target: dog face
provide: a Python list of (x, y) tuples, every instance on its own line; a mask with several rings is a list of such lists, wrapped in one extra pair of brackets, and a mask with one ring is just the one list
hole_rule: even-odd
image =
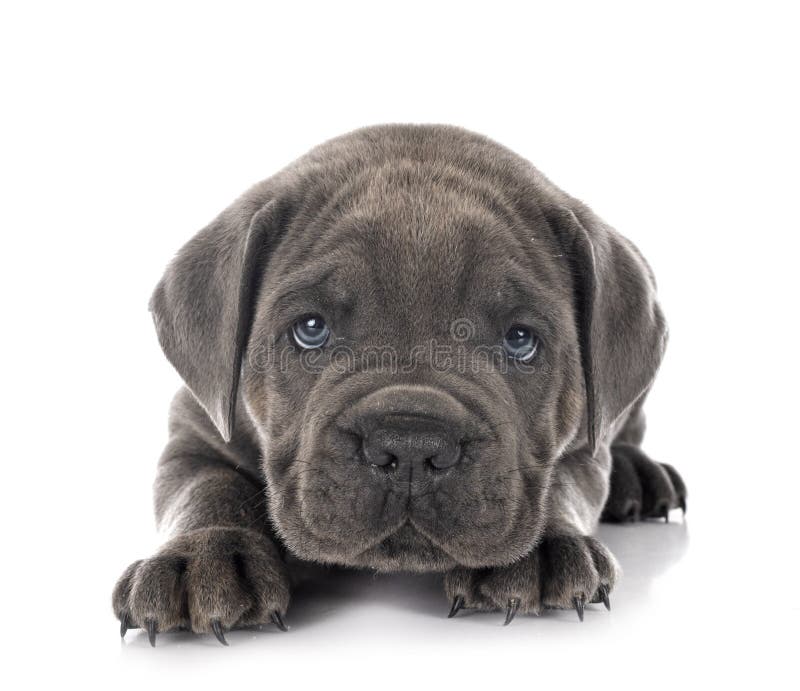
[[(280, 358), (263, 367), (256, 357), (245, 358), (244, 396), (249, 411), (264, 435), (273, 520), (293, 551), (318, 560), (386, 568), (425, 568), (505, 562), (526, 552), (539, 533), (552, 461), (579, 425), (582, 408), (580, 361), (574, 327), (569, 276), (553, 257), (555, 249), (530, 242), (530, 229), (520, 236), (507, 222), (459, 195), (451, 195), (430, 182), (428, 166), (413, 166), (399, 172), (395, 167), (375, 173), (367, 189), (349, 191), (350, 210), (321, 227), (313, 246), (288, 242), (265, 279), (247, 352), (258, 353), (262, 344), (275, 344)], [(519, 356), (507, 342), (513, 330), (527, 330), (519, 339)], [(317, 329), (304, 332), (310, 316)]]
[[(183, 249), (154, 294), (152, 307), (163, 347), (224, 437), (230, 437), (238, 396), (260, 439), (272, 523), (293, 554), (312, 560), (381, 569), (434, 570), (460, 565), (478, 567), (508, 563), (528, 553), (545, 528), (552, 470), (563, 452), (587, 441), (593, 446), (610, 435), (615, 419), (649, 386), (664, 343), (663, 321), (654, 305), (650, 275), (637, 252), (540, 176), (530, 165), (488, 140), (450, 127), (386, 127), (366, 129), (329, 142), (245, 195)], [(592, 234), (575, 213), (587, 217)]]

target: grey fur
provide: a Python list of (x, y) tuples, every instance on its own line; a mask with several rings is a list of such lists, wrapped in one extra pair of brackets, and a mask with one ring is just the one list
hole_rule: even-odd
[[(160, 524), (175, 535), (155, 557), (132, 564), (116, 586), (113, 609), (125, 624), (209, 631), (216, 620), (225, 628), (266, 620), (271, 612), (285, 613), (289, 600), (289, 575), (281, 556), (284, 551), (302, 559), (382, 570), (443, 571), (447, 594), (481, 609), (503, 608), (514, 597), (523, 613), (595, 600), (618, 579), (614, 556), (590, 535), (606, 505), (606, 518), (653, 517), (685, 503), (685, 487), (674, 469), (652, 462), (639, 449), (644, 423), (641, 407), (663, 355), (667, 334), (651, 271), (635, 247), (520, 157), (483, 136), (448, 126), (389, 125), (362, 129), (323, 144), (247, 192), (179, 251), (150, 300), (160, 344), (188, 386), (176, 396), (170, 416), (170, 441), (159, 464), (155, 510)], [(394, 366), (335, 367), (335, 348), (324, 349), (312, 372), (287, 335), (292, 322), (312, 312), (324, 315), (338, 341), (351, 355), (391, 348)], [(397, 425), (404, 444), (455, 443), (462, 453), (455, 466), (441, 469), (411, 461), (381, 468), (364, 462), (362, 444), (389, 431), (397, 438)], [(481, 367), (477, 354), (498, 342), (512, 323), (530, 324), (542, 337), (531, 368)], [(462, 367), (441, 367), (421, 343), (463, 348)], [(464, 336), (453, 329), (459, 319), (470, 328)], [(279, 365), (264, 356), (279, 352)]]

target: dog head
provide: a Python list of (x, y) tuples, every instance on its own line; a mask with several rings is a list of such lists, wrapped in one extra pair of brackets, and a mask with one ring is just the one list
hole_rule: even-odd
[(508, 563), (528, 552), (546, 525), (548, 494), (556, 461), (565, 451), (607, 444), (617, 420), (650, 385), (662, 356), (666, 333), (649, 270), (635, 248), (605, 225), (584, 206), (561, 192), (524, 160), (490, 140), (456, 128), (436, 126), (385, 126), (364, 129), (327, 142), (242, 196), (179, 252), (150, 302), (162, 348), (226, 440), (231, 437), (237, 409), (249, 417), (260, 438), (272, 524), (291, 551), (304, 559), (382, 569), (443, 569), (458, 564), (475, 567)]

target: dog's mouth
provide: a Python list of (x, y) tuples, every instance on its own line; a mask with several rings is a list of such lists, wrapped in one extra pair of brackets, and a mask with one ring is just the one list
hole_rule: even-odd
[[(301, 557), (307, 557), (343, 566), (373, 569), (386, 572), (399, 571), (443, 571), (454, 567), (459, 561), (442, 542), (419, 525), (409, 511), (405, 511), (394, 523), (367, 537), (363, 532), (355, 543), (331, 543), (332, 535), (320, 533), (319, 526), (306, 525), (307, 537), (312, 537), (311, 541), (302, 539), (298, 544), (290, 544), (290, 549)], [(314, 555), (304, 553), (312, 541), (316, 544)]]
[(346, 566), (387, 571), (443, 571), (459, 565), (476, 568), (510, 562), (528, 550), (537, 534), (542, 515), (540, 496), (533, 490), (540, 486), (529, 469), (523, 476), (528, 482), (528, 492), (522, 482), (508, 482), (522, 472), (518, 467), (492, 473), (485, 472), (488, 461), (475, 466), (471, 472), (417, 480), (412, 485), (401, 487), (385, 475), (389, 470), (364, 468), (353, 464), (347, 466), (347, 474), (336, 475), (332, 466), (323, 472), (319, 463), (317, 472), (297, 474), (303, 485), (284, 495), (284, 511), (274, 513), (273, 520), (288, 548), (299, 557)]
[(485, 566), (481, 559), (488, 559), (492, 564), (510, 560), (500, 556), (491, 556), (492, 550), (488, 549), (488, 535), (485, 544), (487, 549), (482, 555), (474, 549), (466, 549), (437, 535), (408, 512), (393, 527), (385, 529), (357, 551), (337, 551), (335, 557), (330, 560), (338, 565), (371, 569), (384, 572), (402, 571), (407, 572), (417, 572), (446, 571), (460, 565), (470, 564), (476, 567)]
[(425, 492), (411, 497), (379, 492), (371, 496), (369, 503), (359, 504), (356, 491), (353, 487), (350, 503), (330, 503), (313, 490), (297, 503), (303, 507), (293, 520), (287, 520), (288, 512), (273, 515), (274, 524), (289, 550), (301, 558), (337, 565), (386, 571), (446, 571), (459, 565), (477, 568), (511, 562), (529, 550), (539, 533), (542, 511), (537, 508), (538, 502), (535, 497), (508, 496), (505, 489), (489, 494), (479, 503), (471, 503), (469, 492)]
[(457, 565), (458, 560), (448, 553), (447, 549), (414, 524), (413, 518), (407, 517), (395, 530), (377, 540), (374, 544), (355, 556), (349, 565), (354, 566), (375, 568), (377, 564), (379, 571), (405, 571), (412, 572), (445, 571)]

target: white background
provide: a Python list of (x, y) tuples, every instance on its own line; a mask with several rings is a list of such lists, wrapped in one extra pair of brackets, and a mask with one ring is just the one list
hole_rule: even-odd
[[(271, 687), (426, 688), (437, 685), (507, 688), (692, 688), (698, 683), (758, 682), (764, 688), (785, 688), (797, 683), (798, 618), (798, 397), (797, 352), (798, 24), (787, 3), (540, 3), (257, 3), (8, 3), (0, 10), (2, 270), (2, 576), (1, 675), (16, 675), (23, 686), (43, 682), (104, 688)], [(146, 306), (150, 291), (178, 247), (253, 182), (268, 176), (320, 141), (359, 126), (389, 121), (450, 122), (483, 132), (518, 151), (638, 244), (656, 271), (672, 340), (649, 406), (648, 451), (682, 470), (690, 491), (687, 521), (600, 530), (626, 569), (609, 614), (592, 606), (582, 626), (571, 611), (518, 620), (503, 629), (500, 615), (462, 615), (451, 621), (436, 577), (347, 575), (323, 581), (296, 596), (287, 618), (293, 630), (231, 633), (229, 649), (206, 637), (161, 635), (155, 651), (136, 630), (121, 644), (110, 608), (110, 589), (123, 567), (157, 547), (150, 500), (155, 464), (166, 437), (166, 406), (180, 382), (159, 351)]]

